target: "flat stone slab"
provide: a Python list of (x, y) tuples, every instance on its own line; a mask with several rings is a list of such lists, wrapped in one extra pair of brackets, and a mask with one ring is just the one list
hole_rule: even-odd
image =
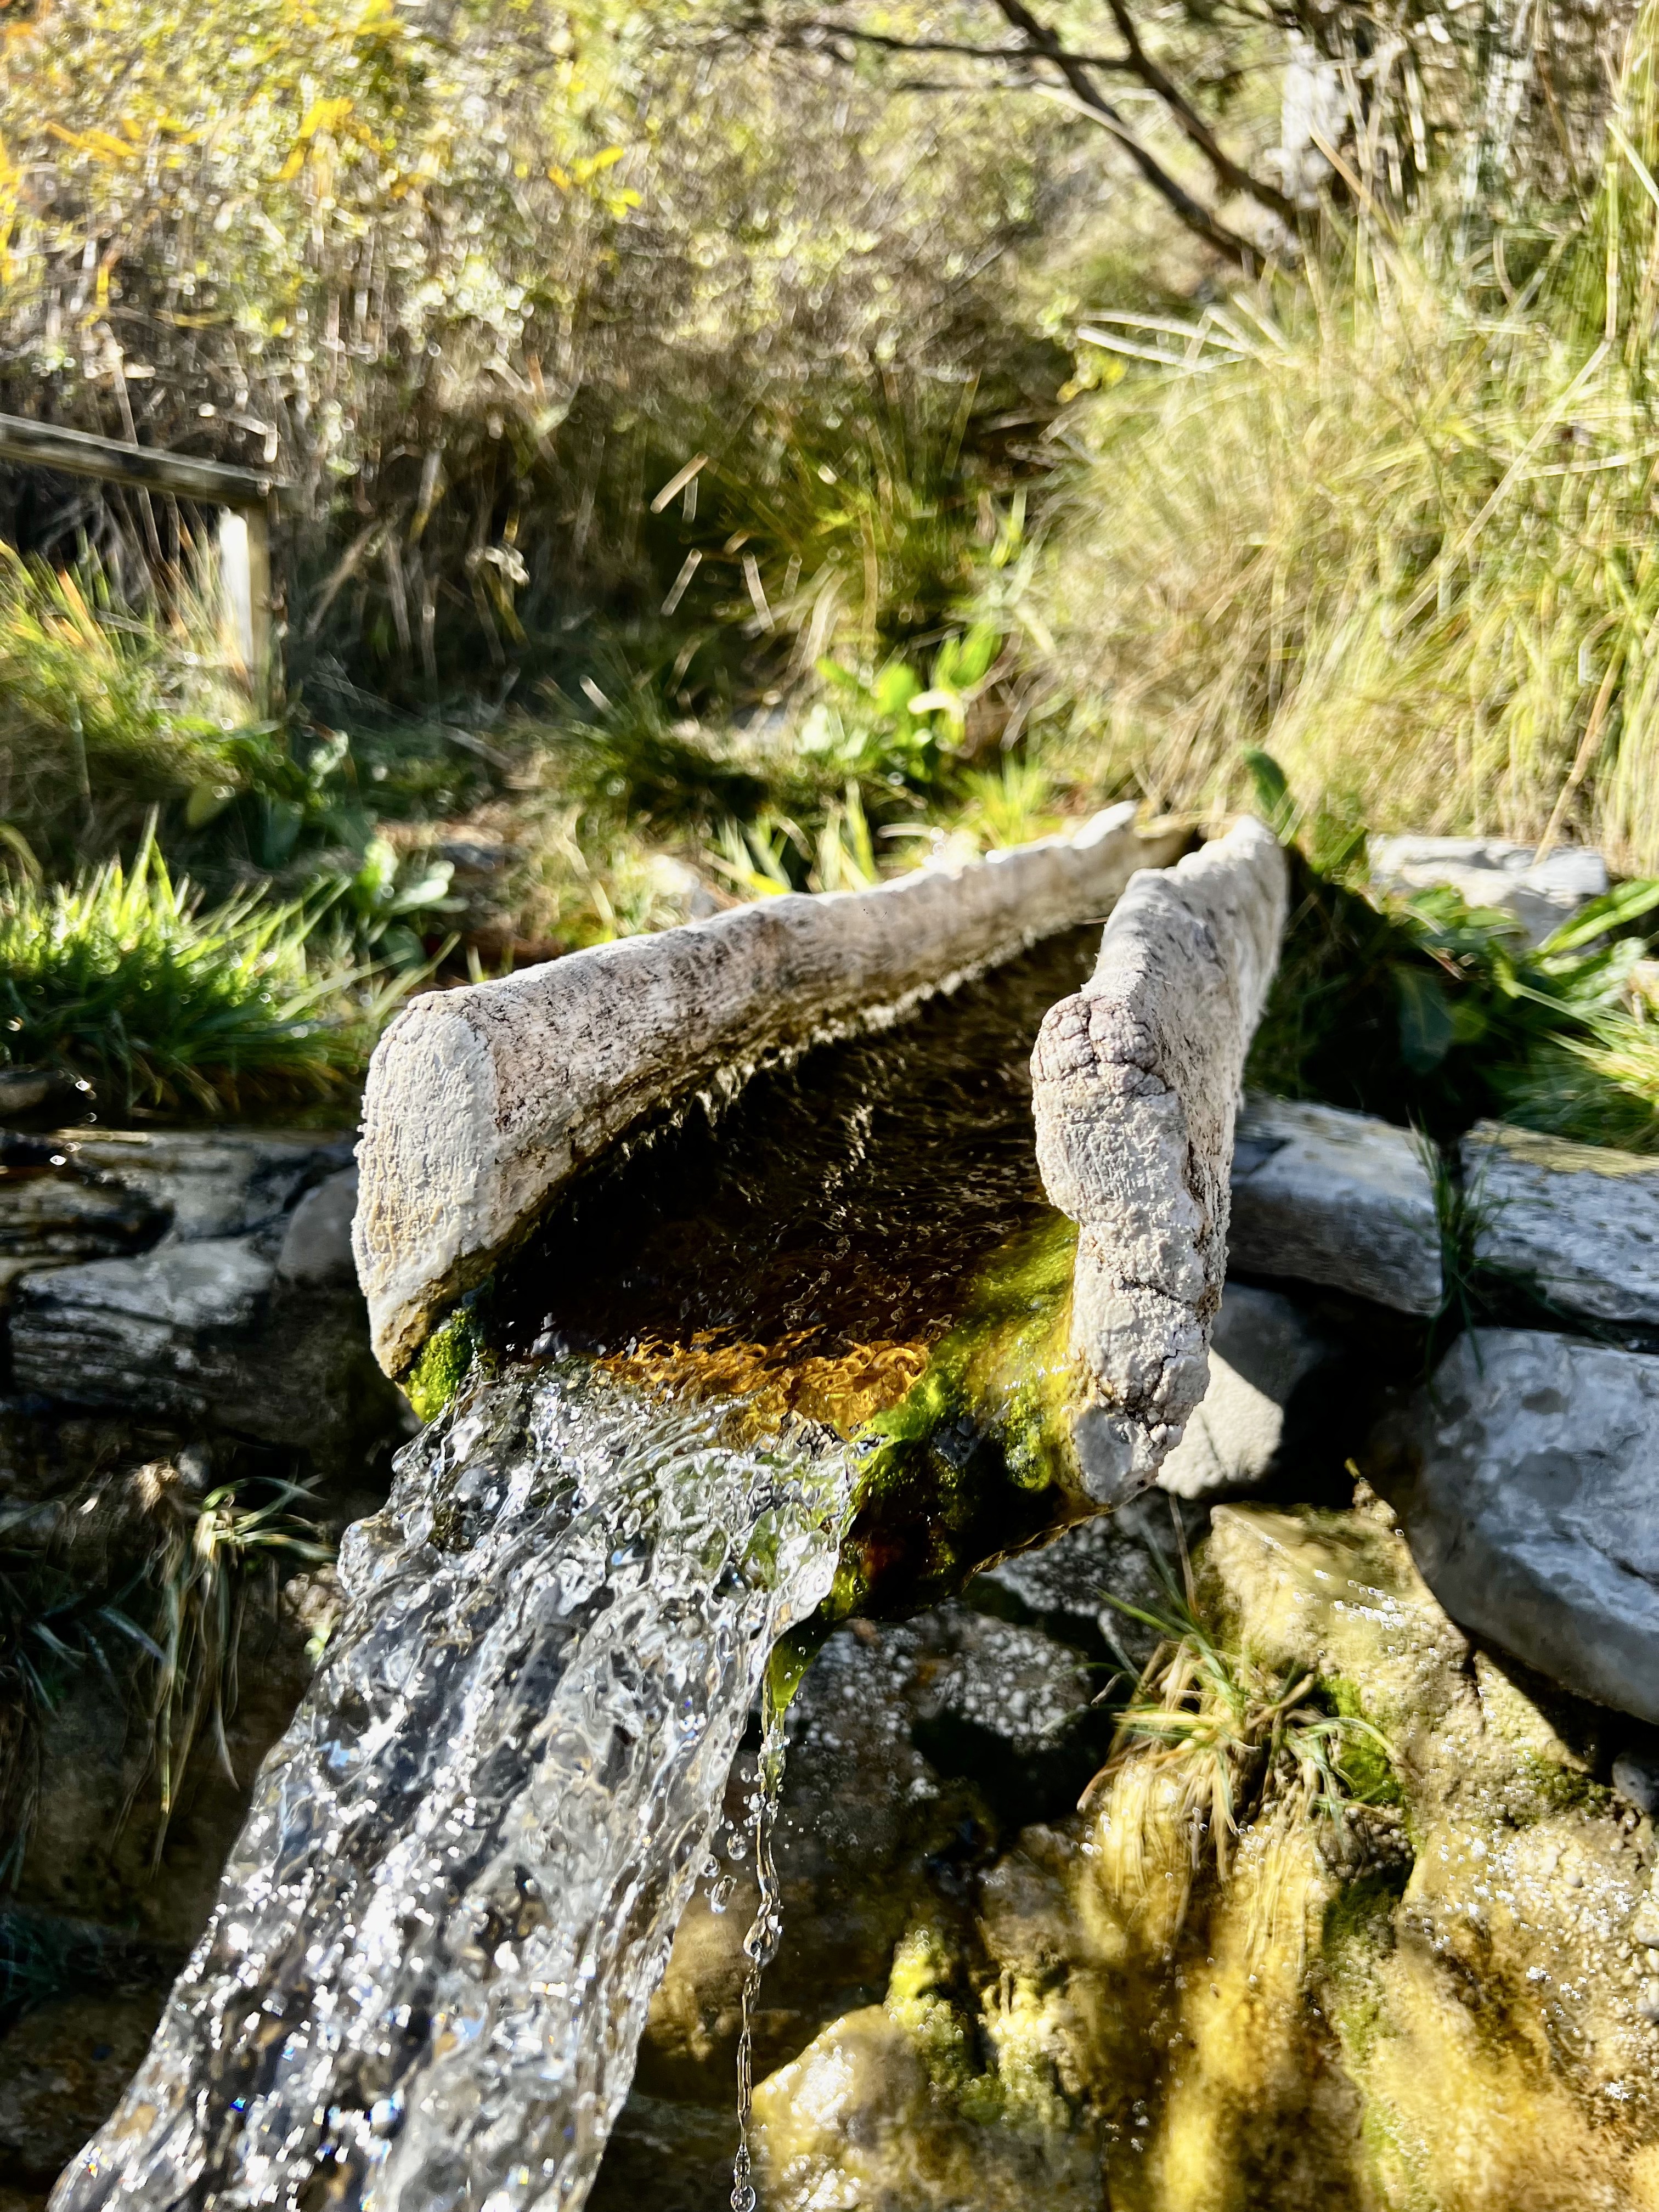
[(703, 1093), (728, 1092), (758, 1065), (859, 1027), (872, 1026), (1054, 933), (1104, 912), (1136, 869), (1174, 860), (1185, 834), (1136, 835), (1130, 805), (1097, 815), (1073, 836), (1048, 839), (954, 869), (923, 869), (866, 892), (769, 898), (703, 921), (589, 949), (494, 982), (419, 997), (393, 1023), (374, 1054), (365, 1099), (355, 1247), (380, 1364), (394, 1376), (408, 1369), (440, 1314), (526, 1231), (576, 1170), (629, 1129)]
[(1599, 850), (1558, 846), (1538, 861), (1533, 848), (1494, 839), (1407, 835), (1372, 838), (1369, 843), (1372, 884), (1376, 889), (1403, 893), (1441, 885), (1456, 890), (1470, 906), (1501, 909), (1511, 915), (1529, 944), (1540, 944), (1590, 899), (1605, 894), (1609, 887), (1607, 866)]
[(1191, 1502), (1247, 1495), (1273, 1477), (1287, 1442), (1296, 1440), (1291, 1410), (1298, 1392), (1333, 1358), (1333, 1348), (1289, 1297), (1258, 1286), (1233, 1282), (1225, 1287), (1211, 1336), (1208, 1389), (1178, 1443), (1164, 1461), (1157, 1478), (1159, 1488)]
[(1340, 1289), (1410, 1314), (1435, 1314), (1443, 1299), (1442, 1250), (1433, 1182), (1415, 1136), (1395, 1125), (1344, 1109), (1249, 1094), (1237, 1123), (1233, 1158), (1230, 1265), (1244, 1273), (1297, 1279)]
[(1612, 1322), (1659, 1326), (1659, 1159), (1535, 1133), (1504, 1124), (1482, 1121), (1465, 1139), (1461, 1151), (1464, 1184), (1475, 1206), (1474, 1255), (1484, 1266), (1516, 1276), (1564, 1313)]
[(105, 1176), (164, 1213), (166, 1242), (182, 1243), (245, 1235), (277, 1221), (310, 1183), (349, 1163), (352, 1139), (342, 1134), (234, 1130), (102, 1131), (68, 1129), (53, 1136), (77, 1172), (87, 1177)]
[(1653, 1723), (1659, 1719), (1659, 1358), (1538, 1331), (1477, 1330), (1461, 1336), (1407, 1415), (1387, 1425), (1372, 1447), (1371, 1480), (1398, 1512), (1420, 1572), (1449, 1614), (1572, 1692)]

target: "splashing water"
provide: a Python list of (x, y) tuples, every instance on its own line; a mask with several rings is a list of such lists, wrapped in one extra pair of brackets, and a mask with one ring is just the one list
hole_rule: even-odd
[(787, 1706), (774, 1698), (769, 1685), (764, 1696), (764, 1728), (755, 1790), (750, 1800), (758, 1895), (756, 1914), (744, 1941), (745, 1967), (741, 1994), (740, 2024), (736, 2066), (738, 2140), (733, 2164), (732, 2212), (756, 2212), (757, 2193), (750, 2178), (751, 2165), (750, 2128), (752, 2117), (754, 2017), (764, 1969), (775, 1954), (782, 1931), (781, 1897), (773, 1851), (773, 1835), (781, 1795), (787, 1754)]
[[(210, 1927), (172, 1996), (150, 2052), (113, 2118), (58, 2185), (53, 2212), (95, 2208), (376, 2208), (376, 2212), (573, 2212), (584, 2200), (629, 2081), (649, 1997), (710, 1840), (723, 1788), (775, 1640), (829, 1589), (850, 1485), (847, 1455), (827, 1440), (733, 1445), (721, 1407), (664, 1405), (570, 1358), (475, 1389), (404, 1451), (389, 1507), (349, 1532), (340, 1559), (348, 1611), (291, 1729), (262, 1771)], [(775, 1882), (750, 1939), (755, 1979), (777, 1931)], [(762, 1800), (781, 1767), (775, 1748), (763, 1759)]]

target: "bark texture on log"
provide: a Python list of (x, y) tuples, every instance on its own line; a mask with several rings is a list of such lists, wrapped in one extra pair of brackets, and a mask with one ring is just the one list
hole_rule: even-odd
[(1096, 1504), (1115, 1506), (1151, 1483), (1206, 1393), (1209, 1335), (1224, 1280), (1233, 1133), (1245, 1059), (1276, 963), (1286, 915), (1289, 877), (1284, 853), (1262, 824), (1249, 818), (1167, 873), (1137, 876), (1108, 922), (1096, 971), (1082, 992), (1050, 1010), (1032, 1055), (1038, 1158), (1050, 1200), (1079, 1224), (1071, 1341), (1084, 1392), (1073, 1432), (1084, 1485)]
[(1181, 830), (1139, 836), (1127, 805), (1095, 817), (1073, 836), (1049, 838), (952, 870), (922, 870), (866, 892), (772, 897), (698, 923), (590, 949), (495, 982), (417, 998), (391, 1027), (374, 1056), (365, 1099), (355, 1248), (380, 1364), (394, 1376), (406, 1371), (445, 1306), (482, 1279), (580, 1167), (627, 1130), (702, 1091), (729, 1091), (759, 1064), (901, 1013), (910, 1006), (1108, 908), (1136, 870), (1168, 864), (1188, 840)]

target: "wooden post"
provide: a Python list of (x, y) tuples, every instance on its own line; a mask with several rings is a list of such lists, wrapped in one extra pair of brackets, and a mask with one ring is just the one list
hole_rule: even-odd
[(280, 501), (290, 489), (270, 473), (106, 439), (21, 417), (0, 415), (0, 461), (36, 465), (222, 508), (218, 534), (221, 592), (221, 631), (226, 656), (248, 689), (258, 714), (266, 714), (280, 686), (273, 659), (269, 517), (272, 501)]

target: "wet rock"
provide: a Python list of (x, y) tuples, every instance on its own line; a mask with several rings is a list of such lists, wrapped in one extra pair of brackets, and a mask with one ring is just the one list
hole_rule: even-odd
[(1451, 1615), (1577, 1693), (1650, 1721), (1659, 1721), (1659, 1499), (1652, 1474), (1659, 1447), (1659, 1358), (1541, 1332), (1483, 1329), (1461, 1336), (1407, 1416), (1389, 1425), (1376, 1443), (1372, 1478), (1399, 1512), (1423, 1577)]
[(417, 998), (380, 1040), (369, 1073), (360, 1158), (364, 1182), (355, 1235), (379, 1358), (392, 1375), (407, 1370), (445, 1305), (480, 1278), (577, 1170), (628, 1128), (708, 1087), (728, 1089), (760, 1061), (864, 1024), (1103, 909), (1137, 867), (1172, 859), (1185, 841), (1180, 833), (1137, 837), (1131, 807), (1110, 810), (1079, 830), (954, 869), (926, 868), (866, 892), (765, 899), (700, 922), (599, 946), (494, 982)]
[(1462, 1141), (1463, 1185), (1474, 1201), (1474, 1255), (1483, 1267), (1511, 1274), (1563, 1313), (1607, 1322), (1659, 1326), (1659, 1162), (1649, 1157), (1566, 1140), (1492, 1122), (1481, 1122)]
[(1537, 861), (1534, 848), (1486, 838), (1400, 836), (1372, 838), (1369, 843), (1372, 883), (1378, 890), (1403, 893), (1438, 886), (1454, 888), (1471, 907), (1500, 909), (1511, 915), (1528, 945), (1540, 945), (1590, 899), (1606, 894), (1609, 878), (1603, 856), (1594, 849), (1559, 847)]
[(145, 2051), (165, 1992), (158, 1989), (154, 1994), (77, 1996), (46, 2002), (27, 2014), (0, 2042), (0, 2172), (13, 2182), (46, 2188), (107, 2116)]
[(1158, 1638), (1134, 1613), (1168, 1614), (1172, 1589), (1180, 1587), (1182, 1543), (1194, 1547), (1208, 1528), (1207, 1509), (1157, 1488), (1111, 1514), (1078, 1524), (1046, 1546), (1013, 1555), (975, 1577), (968, 1592), (969, 1601), (1041, 1629), (1047, 1636), (1101, 1661), (1125, 1652), (1138, 1669)]
[(796, 2061), (761, 2084), (755, 2099), (757, 2168), (769, 2212), (825, 2212), (835, 2206), (860, 2212), (1017, 2212), (1040, 2204), (1050, 2212), (1094, 2212), (1101, 2201), (1099, 2160), (1091, 2140), (1059, 2127), (1045, 2132), (983, 2122), (938, 2093), (925, 2045), (884, 2006), (872, 2006), (836, 2020)]
[(1279, 844), (1261, 823), (1249, 818), (1167, 872), (1139, 874), (1110, 916), (1091, 981), (1046, 1017), (1032, 1055), (1037, 1158), (1050, 1200), (1079, 1224), (1070, 1345), (1083, 1391), (1073, 1431), (1084, 1488), (1097, 1506), (1118, 1505), (1151, 1482), (1205, 1393), (1207, 1345), (1225, 1271), (1234, 1115), (1246, 1055), (1278, 958), (1287, 902), (1287, 864)]
[(99, 1261), (29, 1276), (16, 1287), (11, 1325), (12, 1366), (18, 1382), (45, 1395), (83, 1404), (128, 1407), (196, 1427), (225, 1431), (336, 1455), (398, 1428), (399, 1403), (369, 1358), (361, 1301), (354, 1291), (304, 1280), (285, 1286), (263, 1241), (243, 1237), (169, 1243), (140, 1257)]
[[(1030, 1630), (952, 1606), (905, 1624), (856, 1623), (833, 1634), (805, 1677), (790, 1711), (790, 1750), (774, 1842), (783, 1903), (783, 1943), (765, 1978), (756, 2035), (758, 2073), (791, 2060), (829, 2018), (882, 1996), (896, 1945), (911, 1919), (933, 1899), (955, 1893), (964, 1870), (1038, 1810), (1068, 1808), (1103, 1753), (1110, 1719), (1088, 1710), (1097, 1681), (1076, 1653)], [(727, 1856), (683, 1917), (641, 2045), (636, 2080), (643, 2094), (725, 2103), (732, 2077), (744, 1960), (741, 1946), (757, 1901), (748, 1846), (752, 1763), (745, 1759), (733, 1777), (721, 1833)]]
[(1209, 1386), (1180, 1442), (1164, 1462), (1158, 1479), (1160, 1488), (1190, 1500), (1244, 1495), (1273, 1481), (1288, 1457), (1317, 1448), (1318, 1416), (1326, 1410), (1307, 1386), (1334, 1359), (1334, 1346), (1288, 1297), (1264, 1288), (1234, 1282), (1225, 1289), (1211, 1340)]
[(352, 1140), (343, 1136), (212, 1129), (167, 1131), (61, 1132), (57, 1139), (78, 1174), (103, 1176), (166, 1215), (168, 1243), (191, 1243), (246, 1236), (276, 1223), (313, 1182), (349, 1163)]
[(1430, 1315), (1438, 1310), (1443, 1295), (1441, 1244), (1433, 1183), (1417, 1141), (1409, 1131), (1373, 1118), (1335, 1109), (1250, 1094), (1237, 1123), (1233, 1163), (1229, 1263), (1240, 1271), (1327, 1285), (1410, 1314)]

